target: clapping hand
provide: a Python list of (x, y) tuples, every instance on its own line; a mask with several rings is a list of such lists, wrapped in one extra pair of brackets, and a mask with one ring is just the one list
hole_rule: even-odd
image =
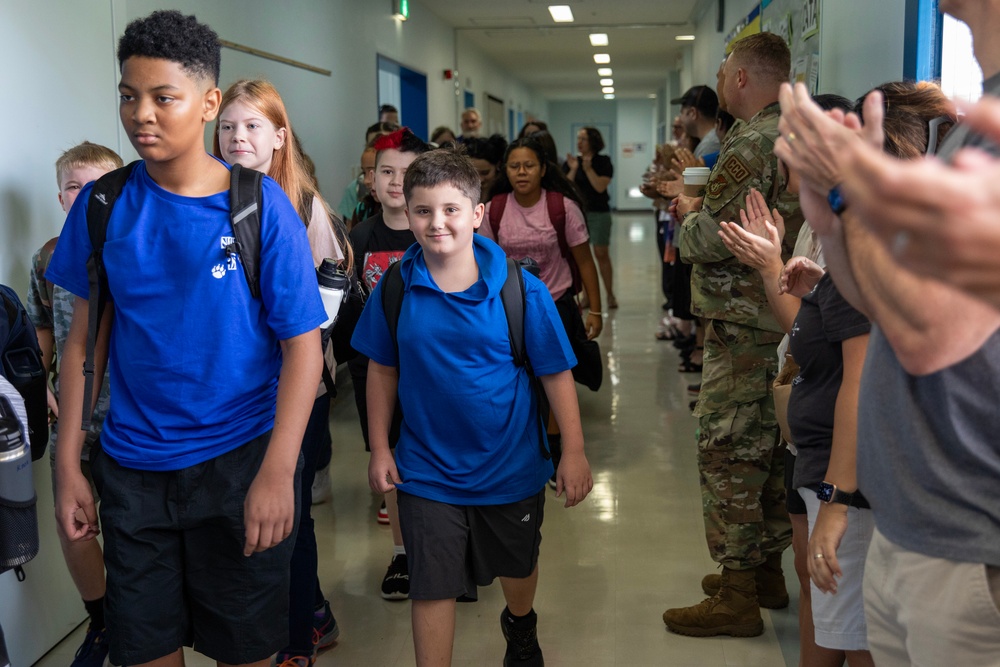
[(742, 226), (732, 222), (721, 222), (719, 236), (733, 255), (743, 263), (762, 272), (769, 272), (776, 276), (781, 270), (781, 241), (784, 234), (783, 218), (776, 209), (768, 214), (765, 200), (758, 190), (752, 190), (746, 199), (746, 209), (740, 211)]
[(789, 294), (801, 298), (811, 292), (825, 273), (824, 269), (806, 257), (798, 256), (790, 259), (781, 272), (779, 279), (779, 294)]
[(691, 167), (704, 167), (705, 165), (703, 158), (696, 158), (693, 153), (688, 149), (683, 147), (679, 147), (675, 150), (675, 154), (672, 163), (678, 172), (683, 173), (684, 169)]

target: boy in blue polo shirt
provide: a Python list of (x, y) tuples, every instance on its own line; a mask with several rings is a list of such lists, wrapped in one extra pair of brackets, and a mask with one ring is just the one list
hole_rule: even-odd
[[(111, 401), (99, 446), (91, 455), (91, 466), (100, 497), (107, 572), (106, 606), (111, 659), (114, 664), (183, 666), (182, 645), (192, 645), (222, 665), (264, 665), (287, 641), (288, 581), (297, 496), (299, 448), (321, 372), (322, 356), (318, 326), (325, 320), (305, 228), (278, 184), (265, 177), (261, 196), (260, 298), (253, 298), (236, 259), (226, 255), (231, 236), (228, 167), (204, 151), (204, 125), (215, 118), (222, 98), (217, 84), (221, 49), (215, 31), (176, 11), (161, 11), (129, 24), (119, 42), (121, 122), (140, 158), (112, 209), (103, 256), (111, 299), (101, 326), (95, 378), (102, 378), (105, 361), (110, 371)], [(48, 279), (78, 296), (64, 353), (60, 408), (63, 424), (80, 423), (83, 405), (82, 367), (86, 346), (89, 286), (85, 263), (92, 249), (85, 218), (92, 187), (86, 186), (71, 209), (47, 273)], [(58, 525), (70, 540), (92, 539), (99, 532), (92, 494), (79, 466), (84, 431), (65, 427), (59, 430), (56, 467)]]
[[(436, 150), (418, 157), (409, 167), (403, 184), (411, 230), (419, 243), (409, 249), (398, 265), (406, 289), (394, 343), (381, 303), (385, 280), (377, 285), (355, 330), (352, 346), (370, 358), (367, 390), (371, 452), (368, 481), (379, 494), (397, 488), (401, 527), (409, 561), (414, 640), (418, 665), (450, 664), (454, 636), (456, 599), (499, 576), (507, 604), (500, 619), (507, 646), (504, 665), (543, 665), (533, 608), (545, 486), (553, 471), (551, 461), (542, 456), (536, 403), (526, 369), (514, 364), (501, 292), (508, 273), (505, 254), (496, 244), (475, 234), (484, 217), (478, 174), (468, 158), (448, 150)], [(525, 347), (535, 372), (539, 376), (563, 435), (563, 457), (556, 474), (558, 494), (566, 493), (567, 508), (581, 502), (592, 488), (571, 368), (576, 362), (551, 296), (539, 280), (525, 273)], [(397, 393), (404, 416), (394, 459), (389, 449), (388, 435)]]

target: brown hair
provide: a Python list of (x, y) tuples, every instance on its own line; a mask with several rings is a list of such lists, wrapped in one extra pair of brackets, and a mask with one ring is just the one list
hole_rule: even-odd
[[(911, 82), (899, 81), (885, 83), (873, 89), (881, 92), (883, 96), (884, 120), (883, 124), (885, 152), (902, 159), (914, 159), (926, 154), (930, 141), (930, 131), (935, 132), (933, 144), (940, 147), (946, 133), (958, 123), (952, 105), (938, 85), (930, 82)], [(862, 117), (863, 103), (867, 94), (857, 101), (855, 111)]]
[(763, 32), (748, 36), (734, 43), (730, 57), (736, 59), (735, 63), (747, 70), (755, 73), (767, 80), (777, 83), (785, 82), (789, 80), (791, 66), (791, 57), (789, 49), (784, 39), (773, 33)]
[(412, 162), (406, 172), (403, 184), (404, 195), (408, 201), (414, 188), (431, 188), (445, 185), (454, 187), (470, 200), (474, 208), (480, 201), (481, 191), (481, 183), (479, 175), (469, 158), (457, 150), (442, 148), (423, 153)]
[(62, 179), (65, 172), (71, 169), (84, 166), (105, 167), (111, 170), (123, 167), (123, 162), (120, 156), (112, 150), (104, 146), (87, 141), (83, 142), (63, 152), (55, 163), (58, 189), (62, 190)]

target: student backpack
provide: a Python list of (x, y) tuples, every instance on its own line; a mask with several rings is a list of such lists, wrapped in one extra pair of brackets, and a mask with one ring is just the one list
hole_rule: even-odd
[[(524, 335), (525, 325), (525, 290), (522, 267), (537, 277), (539, 272), (538, 264), (531, 258), (516, 260), (506, 258), (507, 276), (500, 293), (507, 322), (511, 352), (515, 366), (526, 368), (537, 401), (539, 445), (543, 458), (548, 459), (552, 457), (546, 446), (545, 430), (549, 407), (544, 390), (534, 372), (527, 354)], [(395, 262), (386, 269), (380, 280), (382, 291), (381, 303), (392, 340), (397, 352), (397, 369), (399, 352), (397, 329), (405, 294), (405, 287), (399, 266), (400, 262)]]
[[(556, 233), (561, 255), (569, 266), (572, 278), (573, 294), (578, 294), (583, 288), (582, 279), (579, 268), (566, 239), (565, 229), (566, 225), (566, 213), (564, 196), (558, 192), (546, 191), (546, 206), (550, 221)], [(509, 193), (503, 193), (493, 197), (490, 202), (489, 221), (493, 236), (499, 244), (499, 232), (501, 220), (507, 204)]]
[[(104, 175), (94, 184), (87, 207), (87, 227), (93, 250), (87, 261), (89, 288), (89, 316), (86, 355), (84, 366), (85, 383), (84, 388), (82, 430), (90, 429), (95, 367), (95, 349), (99, 326), (110, 294), (103, 259), (103, 251), (109, 222), (114, 205), (138, 161), (134, 162)], [(261, 228), (260, 213), (262, 173), (246, 168), (237, 163), (231, 166), (230, 187), (230, 219), (234, 240), (225, 249), (229, 256), (239, 256), (245, 277), (253, 298), (260, 298), (260, 238)]]
[(24, 402), (27, 413), (27, 420), (33, 461), (42, 458), (48, 439), (47, 375), (41, 359), (41, 354), (34, 327), (16, 293), (7, 285), (0, 285), (0, 299), (3, 303), (3, 312), (0, 316), (0, 374), (18, 391)]

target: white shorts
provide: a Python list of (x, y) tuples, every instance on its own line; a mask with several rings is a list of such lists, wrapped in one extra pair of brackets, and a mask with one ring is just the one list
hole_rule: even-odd
[[(874, 518), (871, 510), (848, 507), (848, 528), (835, 554), (844, 577), (837, 579), (837, 594), (823, 593), (811, 582), (813, 620), (816, 644), (825, 648), (848, 651), (868, 650), (867, 628), (864, 610), (863, 583), (865, 562), (874, 529)], [(806, 504), (810, 538), (812, 534), (821, 503), (813, 490), (801, 487), (798, 491)]]

